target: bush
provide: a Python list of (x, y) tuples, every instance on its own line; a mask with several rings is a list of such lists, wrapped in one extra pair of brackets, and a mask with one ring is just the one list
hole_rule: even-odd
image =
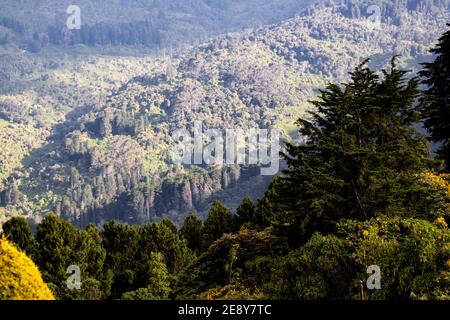
[(135, 291), (127, 292), (122, 295), (122, 300), (163, 300), (168, 299), (170, 292), (170, 287), (169, 274), (166, 265), (164, 261), (164, 257), (162, 253), (156, 253), (152, 252), (150, 255), (150, 260), (149, 262), (147, 275), (148, 279), (148, 286), (144, 288), (141, 288)]
[(0, 300), (54, 300), (53, 294), (44, 282), (38, 269), (31, 259), (27, 257), (24, 253), (18, 250), (15, 246), (5, 239), (3, 237), (0, 241)]
[(381, 287), (378, 291), (365, 289), (365, 299), (432, 299), (450, 299), (450, 234), (446, 221), (441, 217), (433, 221), (419, 219), (381, 216), (364, 222), (350, 220), (339, 222), (336, 235), (323, 235), (315, 234), (305, 245), (279, 260), (273, 265), (273, 277), (266, 287), (266, 292), (271, 298), (280, 299), (359, 299), (356, 284), (361, 280), (365, 285), (370, 275), (367, 271), (369, 266), (379, 266)]
[(346, 247), (343, 240), (338, 238), (333, 235), (326, 236), (316, 233), (303, 247), (291, 252), (286, 256), (278, 259), (272, 267), (272, 279), (269, 283), (265, 285), (265, 290), (268, 296), (273, 299), (305, 299), (309, 300), (322, 299), (345, 298), (350, 289), (352, 282), (352, 260)]

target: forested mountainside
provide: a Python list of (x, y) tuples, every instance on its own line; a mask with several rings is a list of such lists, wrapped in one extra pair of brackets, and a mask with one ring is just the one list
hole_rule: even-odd
[(197, 46), (179, 51), (171, 57), (97, 55), (93, 53), (77, 55), (77, 48), (61, 52), (56, 49), (33, 54), (6, 47), (3, 52), (0, 69), (2, 92), (0, 99), (0, 144), (2, 151), (0, 166), (1, 187), (0, 198), (0, 215), (2, 219), (18, 214), (38, 221), (47, 213), (54, 212), (80, 226), (114, 219), (132, 223), (142, 223), (168, 216), (179, 223), (189, 211), (195, 211), (204, 216), (212, 200), (220, 199), (232, 209), (236, 208), (244, 196), (260, 197), (273, 177), (261, 177), (258, 167), (233, 167), (211, 168), (198, 166), (184, 167), (173, 165), (170, 160), (172, 142), (170, 133), (177, 128), (189, 128), (194, 120), (202, 120), (205, 128), (279, 128), (286, 140), (295, 133), (294, 121), (309, 107), (307, 100), (329, 81), (346, 81), (348, 72), (365, 58), (372, 58), (371, 64), (376, 67), (385, 66), (393, 55), (400, 54), (400, 65), (417, 70), (418, 63), (430, 60), (428, 50), (445, 28), (449, 1), (390, 1), (383, 6), (381, 29), (372, 29), (367, 24), (365, 1), (345, 1), (337, 5), (318, 5), (299, 16), (276, 25), (222, 36)]
[[(299, 143), (287, 143), (281, 156), (287, 161), (287, 169), (275, 178), (263, 196), (255, 202), (246, 197), (233, 213), (219, 201), (213, 202), (204, 221), (191, 212), (179, 227), (169, 219), (141, 224), (122, 223), (112, 220), (100, 226), (91, 223), (82, 229), (54, 214), (48, 214), (35, 226), (31, 226), (24, 217), (13, 217), (4, 223), (0, 238), (0, 299), (125, 300), (440, 300), (450, 300), (450, 173), (450, 144), (449, 119), (450, 29), (431, 50), (435, 57), (416, 74), (398, 67), (398, 57), (393, 57), (388, 68), (373, 70), (363, 61), (349, 73), (349, 80), (341, 83), (330, 83), (319, 91), (310, 103), (316, 108), (296, 122), (299, 134), (305, 138)], [(113, 126), (102, 120), (100, 135), (112, 136)], [(442, 142), (436, 157), (430, 157), (430, 141)], [(413, 124), (424, 122), (428, 137), (417, 130)]]
[[(84, 44), (89, 46), (100, 45), (142, 45), (152, 47), (162, 46), (195, 40), (225, 32), (236, 31), (246, 27), (275, 23), (294, 16), (313, 1), (309, 0), (281, 0), (274, 2), (259, 0), (236, 1), (230, 0), (174, 0), (170, 1), (160, 0), (136, 0), (132, 1), (116, 0), (82, 1), (39, 0), (11, 1), (3, 0), (0, 3), (0, 43), (17, 43), (28, 50), (36, 52), (51, 44), (62, 45)], [(79, 30), (67, 30), (66, 21), (73, 11), (67, 9), (72, 5), (78, 6), (83, 27)]]

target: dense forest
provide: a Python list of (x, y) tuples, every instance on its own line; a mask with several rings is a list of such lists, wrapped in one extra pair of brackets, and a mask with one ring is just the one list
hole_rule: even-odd
[[(190, 41), (199, 41), (205, 38), (223, 33), (266, 24), (277, 23), (285, 19), (290, 18), (303, 11), (305, 7), (315, 1), (307, 0), (282, 0), (274, 2), (259, 0), (236, 1), (230, 0), (192, 0), (187, 3), (183, 0), (157, 0), (143, 1), (99, 0), (94, 3), (88, 0), (81, 0), (76, 3), (66, 0), (46, 0), (42, 1), (28, 0), (22, 1), (0, 1), (0, 44), (14, 44), (35, 53), (50, 45), (69, 46), (80, 44), (89, 46), (122, 45), (139, 45), (153, 48), (170, 45), (176, 45)], [(80, 15), (80, 28), (69, 29), (66, 23), (68, 18), (72, 17), (75, 11), (69, 8), (75, 4)]]
[(384, 6), (380, 31), (367, 28), (365, 2), (345, 1), (337, 5), (323, 4), (315, 6), (296, 17), (275, 25), (224, 35), (195, 46), (177, 49), (160, 56), (145, 50), (131, 53), (122, 48), (124, 55), (112, 54), (106, 49), (69, 45), (67, 51), (54, 44), (36, 54), (18, 50), (7, 45), (2, 47), (0, 66), (0, 146), (2, 150), (0, 161), (0, 222), (18, 215), (38, 224), (46, 214), (53, 212), (82, 228), (90, 223), (101, 225), (112, 219), (136, 225), (169, 218), (179, 227), (188, 213), (194, 212), (204, 220), (212, 203), (218, 199), (234, 212), (246, 195), (254, 201), (262, 197), (273, 177), (261, 177), (257, 166), (176, 166), (169, 159), (174, 142), (170, 133), (179, 128), (191, 129), (193, 121), (202, 120), (205, 128), (249, 129), (277, 127), (285, 141), (303, 140), (294, 125), (295, 120), (304, 115), (309, 106), (307, 101), (329, 82), (339, 83), (349, 80), (348, 72), (360, 61), (370, 56), (369, 66), (376, 70), (389, 67), (389, 59), (399, 53), (398, 66), (419, 72), (421, 62), (430, 61), (429, 49), (445, 28), (448, 1), (417, 1), (417, 5), (404, 1), (390, 2)]
[[(365, 299), (450, 299), (449, 271), (450, 267), (450, 214), (449, 135), (443, 128), (449, 127), (449, 100), (447, 88), (450, 71), (450, 30), (440, 40), (432, 51), (436, 54), (434, 61), (425, 64), (417, 77), (398, 67), (398, 57), (393, 57), (389, 66), (380, 70), (372, 70), (365, 61), (352, 70), (346, 83), (326, 85), (310, 102), (312, 106), (308, 115), (297, 120), (298, 132), (308, 138), (301, 143), (288, 143), (282, 155), (287, 161), (287, 169), (272, 182), (264, 196), (255, 203), (247, 197), (233, 213), (217, 200), (213, 203), (204, 222), (194, 213), (187, 216), (180, 228), (168, 219), (141, 225), (132, 225), (109, 221), (100, 228), (92, 224), (81, 230), (54, 214), (47, 215), (32, 231), (24, 218), (15, 217), (3, 224), (3, 239), (0, 248), (12, 256), (17, 255), (6, 241), (11, 242), (30, 257), (42, 273), (42, 277), (57, 299), (360, 299), (357, 284), (368, 277), (367, 270), (369, 266), (378, 266), (382, 272), (380, 288), (365, 291)], [(80, 290), (69, 289), (67, 282), (67, 266), (77, 266), (82, 274)], [(20, 294), (20, 288), (0, 286), (0, 297), (10, 298)], [(439, 142), (441, 147), (436, 158), (430, 157), (430, 141)], [(412, 124), (424, 121), (430, 137), (416, 130)], [(421, 91), (421, 83), (428, 85)]]
[(158, 48), (177, 45), (188, 42), (199, 42), (216, 35), (280, 22), (289, 18), (311, 15), (314, 11), (329, 7), (336, 7), (341, 14), (348, 18), (359, 19), (368, 17), (367, 6), (376, 5), (381, 8), (380, 17), (384, 22), (399, 25), (407, 23), (404, 12), (418, 11), (423, 13), (436, 14), (444, 8), (449, 8), (449, 0), (398, 0), (394, 1), (340, 0), (282, 0), (271, 2), (260, 0), (230, 1), (192, 0), (187, 5), (181, 0), (173, 0), (169, 3), (160, 0), (127, 2), (121, 1), (97, 1), (95, 6), (88, 0), (78, 1), (77, 5), (80, 15), (80, 26), (74, 29), (68, 27), (67, 22), (74, 12), (68, 9), (73, 5), (70, 1), (3, 1), (0, 5), (0, 45), (16, 45), (35, 54), (49, 46), (72, 46), (81, 44), (88, 46), (133, 46), (138, 45), (151, 48)]

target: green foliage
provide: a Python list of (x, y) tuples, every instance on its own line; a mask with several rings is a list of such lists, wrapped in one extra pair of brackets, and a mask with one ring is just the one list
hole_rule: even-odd
[(192, 252), (188, 247), (186, 242), (180, 238), (176, 229), (173, 228), (166, 223), (162, 222), (163, 223), (152, 223), (145, 225), (140, 228), (140, 239), (138, 256), (141, 260), (140, 264), (144, 266), (145, 264), (150, 258), (153, 252), (158, 252), (163, 254), (169, 273), (176, 276), (180, 271), (190, 263), (192, 256)]
[(37, 265), (43, 270), (43, 277), (45, 281), (52, 284), (58, 297), (68, 299), (78, 299), (83, 298), (77, 290), (71, 290), (67, 288), (66, 280), (69, 276), (67, 269), (72, 265), (80, 267), (82, 279), (92, 278), (97, 281), (104, 280), (103, 267), (105, 259), (105, 252), (100, 240), (100, 235), (95, 226), (89, 226), (86, 231), (79, 230), (70, 223), (55, 215), (47, 215), (37, 229), (36, 237), (37, 247), (35, 257)]
[(83, 279), (81, 286), (81, 288), (78, 299), (87, 300), (99, 300), (106, 299), (108, 296), (108, 289), (104, 287), (104, 285), (102, 282), (92, 278), (86, 278), (88, 279)]
[(237, 208), (236, 213), (233, 220), (233, 230), (239, 230), (242, 226), (248, 228), (255, 228), (260, 225), (258, 220), (257, 222), (256, 210), (255, 206), (250, 198), (247, 197), (242, 201), (241, 205)]
[(286, 185), (282, 176), (276, 176), (268, 187), (263, 197), (257, 201), (257, 205), (256, 216), (257, 226), (261, 228), (265, 228), (272, 225), (279, 226), (283, 227), (289, 225), (290, 221), (290, 215), (286, 214), (279, 214), (287, 209), (279, 200), (281, 197), (282, 188)]
[(354, 282), (364, 276), (365, 270), (369, 265), (378, 265), (381, 269), (381, 290), (370, 290), (366, 292), (368, 299), (443, 299), (448, 300), (450, 296), (450, 263), (450, 232), (447, 225), (438, 220), (432, 222), (423, 220), (409, 218), (408, 219), (383, 217), (384, 216), (361, 223), (352, 222), (344, 222), (338, 226), (338, 233), (346, 242), (352, 253), (351, 257), (360, 266), (360, 272), (355, 278)]
[(102, 237), (100, 232), (95, 225), (90, 224), (86, 227), (85, 231), (81, 233), (81, 249), (84, 249), (85, 259), (88, 263), (86, 267), (86, 273), (95, 279), (104, 280), (104, 272), (103, 268), (105, 261), (106, 256), (106, 252), (102, 244)]
[(160, 253), (151, 253), (147, 272), (146, 276), (148, 279), (148, 284), (145, 288), (141, 288), (135, 291), (131, 292), (127, 292), (122, 295), (122, 299), (127, 300), (157, 300), (168, 299), (170, 291), (170, 287), (169, 274), (164, 261), (164, 256)]
[(34, 255), (36, 243), (31, 231), (27, 222), (24, 218), (18, 217), (14, 217), (4, 223), (2, 227), (3, 231), (2, 235), (6, 236), (7, 239), (18, 246), (18, 248), (26, 253), (30, 257)]
[(259, 232), (252, 230), (242, 229), (236, 234), (230, 235), (226, 235), (212, 244), (199, 258), (185, 269), (180, 275), (176, 284), (174, 294), (177, 299), (192, 298), (211, 289), (222, 288), (230, 284), (230, 279), (233, 285), (244, 286), (252, 292), (262, 285), (267, 279), (270, 272), (269, 266), (271, 259), (286, 252), (286, 248), (284, 244), (280, 242), (278, 238), (267, 232)]
[(202, 222), (195, 213), (191, 213), (186, 217), (184, 222), (180, 230), (180, 236), (187, 241), (187, 244), (190, 249), (195, 252), (198, 253), (202, 250), (202, 230), (203, 224)]
[(46, 282), (52, 283), (62, 288), (67, 277), (66, 272), (67, 268), (71, 265), (81, 265), (82, 261), (78, 259), (77, 255), (79, 236), (79, 231), (72, 225), (68, 222), (54, 215), (47, 215), (44, 219), (37, 227), (36, 240), (38, 244), (38, 254), (36, 258), (37, 265), (43, 270), (43, 277)]
[(221, 288), (217, 288), (211, 289), (196, 296), (197, 299), (202, 300), (247, 300), (245, 301), (252, 300), (262, 300), (264, 297), (262, 293), (258, 290), (253, 291), (247, 288), (241, 284), (235, 284), (231, 285), (227, 285)]
[(225, 265), (225, 269), (228, 273), (228, 280), (230, 284), (233, 282), (233, 278), (235, 273), (233, 269), (234, 265), (238, 258), (238, 253), (240, 246), (239, 244), (234, 244), (230, 246), (229, 257), (228, 263)]
[(379, 216), (365, 222), (347, 221), (340, 222), (336, 234), (325, 236), (316, 234), (303, 246), (277, 261), (273, 266), (274, 273), (269, 285), (265, 287), (266, 294), (277, 299), (359, 299), (356, 287), (358, 281), (363, 280), (364, 286), (370, 274), (366, 272), (368, 267), (374, 265), (379, 266), (381, 271), (381, 290), (365, 290), (365, 298), (370, 299), (449, 299), (449, 282), (450, 258), (449, 249), (450, 233), (447, 227), (438, 222), (430, 222), (418, 219)]
[(425, 126), (430, 133), (430, 139), (435, 142), (439, 142), (442, 144), (438, 152), (440, 158), (444, 160), (446, 164), (446, 170), (450, 172), (450, 98), (448, 94), (450, 90), (450, 31), (448, 31), (440, 38), (436, 47), (430, 51), (436, 55), (435, 60), (431, 63), (424, 63), (424, 70), (419, 73), (424, 79), (424, 83), (427, 87), (423, 101), (425, 102), (423, 109), (423, 116), (425, 120)]
[(138, 252), (139, 233), (138, 228), (129, 226), (129, 225), (117, 223), (116, 221), (111, 221), (104, 225), (102, 233), (102, 244), (106, 251), (105, 267), (109, 270), (111, 270), (114, 276), (111, 289), (111, 296), (114, 298), (120, 298), (122, 293), (133, 290), (134, 288), (133, 284), (136, 276), (135, 272), (138, 261), (135, 258)]
[(310, 300), (345, 298), (351, 288), (353, 279), (352, 274), (351, 261), (343, 240), (332, 235), (328, 236), (323, 236), (319, 234), (315, 234), (305, 245), (286, 256), (276, 261), (271, 268), (272, 276), (270, 283), (265, 286), (265, 291), (268, 296), (275, 299), (312, 299)]
[(420, 216), (433, 208), (424, 208), (410, 202), (411, 194), (418, 193), (421, 189), (416, 173), (426, 169), (430, 162), (424, 137), (411, 126), (420, 118), (415, 103), (419, 95), (418, 82), (415, 78), (407, 80), (406, 76), (407, 72), (397, 69), (394, 58), (390, 70), (381, 70), (382, 77), (361, 63), (351, 74), (351, 81), (342, 85), (330, 84), (312, 103), (315, 107), (310, 119), (298, 119), (301, 135), (308, 137), (306, 144), (297, 145), (287, 144), (287, 151), (284, 155), (289, 167), (278, 190), (279, 198), (277, 203), (281, 210), (273, 214), (274, 218), (273, 225), (286, 229), (285, 233), (292, 238), (299, 234), (304, 241), (316, 230), (327, 232), (332, 231), (335, 222), (342, 218), (367, 219), (379, 213), (398, 215)]
[[(107, 253), (105, 264), (105, 270), (109, 270), (113, 274), (111, 293), (111, 297), (119, 298), (125, 293), (133, 292), (140, 288), (139, 294), (156, 283), (154, 278), (158, 276), (153, 276), (158, 269), (155, 269), (164, 262), (164, 268), (171, 277), (176, 277), (179, 272), (189, 264), (192, 258), (192, 253), (187, 246), (186, 242), (179, 237), (176, 229), (173, 224), (168, 221), (164, 221), (160, 223), (152, 223), (141, 226), (130, 226), (112, 221), (104, 225), (102, 236), (102, 243)], [(165, 295), (156, 295), (155, 291), (148, 291), (163, 299)], [(161, 254), (163, 262), (158, 262)], [(160, 280), (165, 283), (164, 277)]]
[(223, 235), (232, 231), (232, 221), (233, 217), (231, 213), (223, 204), (218, 201), (214, 201), (212, 205), (208, 212), (208, 216), (204, 223), (202, 231), (202, 244), (205, 249), (209, 247), (215, 240), (219, 239)]

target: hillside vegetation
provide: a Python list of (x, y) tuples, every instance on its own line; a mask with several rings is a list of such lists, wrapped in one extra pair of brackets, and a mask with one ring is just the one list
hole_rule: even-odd
[[(373, 67), (386, 66), (393, 55), (401, 54), (398, 64), (417, 71), (419, 62), (431, 60), (427, 51), (445, 26), (447, 3), (439, 1), (410, 8), (399, 2), (384, 6), (383, 12), (391, 18), (382, 20), (381, 29), (368, 28), (364, 3), (347, 3), (331, 6), (319, 5), (299, 16), (279, 24), (255, 30), (228, 34), (194, 47), (177, 50), (173, 55), (158, 57), (143, 50), (140, 55), (124, 56), (99, 55), (83, 49), (63, 55), (64, 51), (35, 55), (20, 52), (13, 60), (17, 65), (4, 62), (2, 68), (4, 93), (0, 96), (1, 110), (0, 144), (3, 149), (0, 173), (2, 179), (0, 198), (2, 217), (20, 214), (38, 221), (47, 213), (54, 212), (81, 226), (115, 219), (132, 223), (142, 223), (168, 216), (179, 224), (188, 212), (194, 211), (205, 217), (209, 203), (218, 198), (235, 210), (244, 196), (260, 197), (271, 179), (260, 177), (258, 167), (238, 167), (176, 166), (170, 162), (172, 144), (171, 133), (178, 128), (191, 128), (194, 120), (202, 120), (205, 128), (263, 128), (278, 127), (287, 141), (296, 136), (294, 122), (308, 107), (308, 100), (329, 81), (341, 82), (348, 79), (347, 71), (369, 56)], [(15, 54), (13, 48), (5, 51), (4, 55)]]

